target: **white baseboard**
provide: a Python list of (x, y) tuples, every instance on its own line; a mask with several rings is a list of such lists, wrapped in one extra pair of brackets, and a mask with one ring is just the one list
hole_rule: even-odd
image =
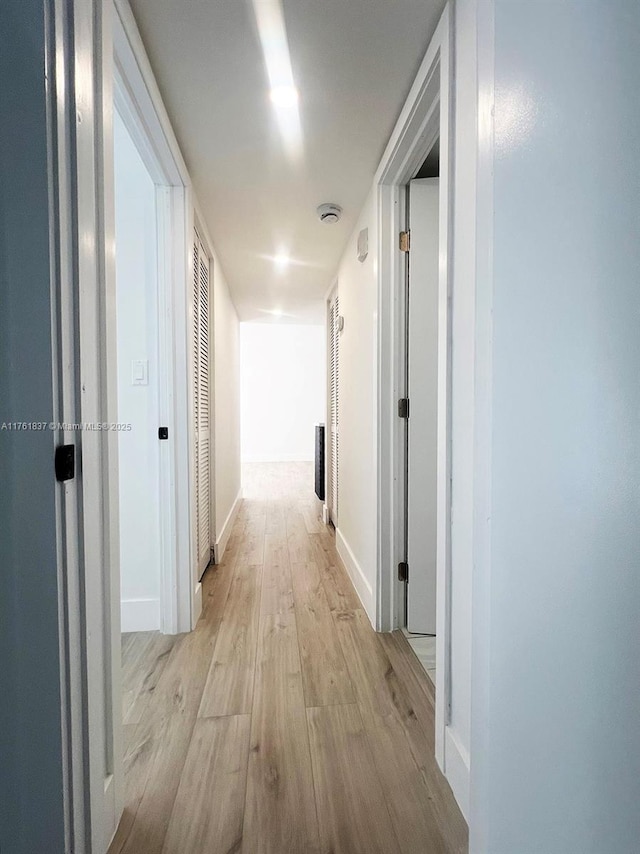
[(340, 530), (336, 529), (336, 545), (338, 553), (341, 558), (355, 588), (359, 598), (374, 628), (375, 628), (375, 604), (372, 586), (366, 577), (355, 556)]
[(445, 732), (445, 775), (453, 792), (455, 798), (466, 821), (469, 822), (470, 771), (470, 757), (468, 752), (460, 743), (452, 729), (447, 726)]
[(220, 562), (226, 549), (232, 530), (242, 502), (242, 489), (240, 489), (227, 517), (220, 533), (214, 545), (214, 560), (217, 565)]
[(121, 629), (122, 633), (160, 630), (160, 599), (129, 599), (121, 601)]
[(313, 462), (314, 458), (306, 453), (301, 453), (297, 454), (265, 455), (251, 455), (242, 457), (242, 463), (267, 463), (290, 462)]

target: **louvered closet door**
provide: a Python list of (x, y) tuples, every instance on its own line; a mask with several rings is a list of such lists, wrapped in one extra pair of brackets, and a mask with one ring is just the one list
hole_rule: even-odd
[(197, 235), (194, 242), (194, 380), (195, 422), (196, 438), (195, 443), (196, 467), (196, 514), (197, 574), (199, 579), (209, 563), (211, 551), (210, 499), (211, 495), (210, 472), (210, 400), (210, 274), (209, 259)]
[(329, 312), (329, 455), (329, 483), (330, 517), (336, 528), (338, 523), (338, 474), (339, 452), (339, 330), (339, 298), (337, 293), (330, 299)]

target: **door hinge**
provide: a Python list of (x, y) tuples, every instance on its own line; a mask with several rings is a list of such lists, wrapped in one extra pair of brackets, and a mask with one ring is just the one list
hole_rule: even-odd
[(65, 482), (71, 480), (75, 477), (75, 446), (72, 444), (59, 445), (55, 450), (54, 464), (56, 480), (60, 482)]
[(400, 418), (407, 419), (409, 418), (409, 398), (403, 398), (398, 400), (398, 415)]
[(158, 428), (158, 436), (159, 440), (168, 440), (168, 427), (166, 427), (162, 426)]
[(409, 567), (407, 562), (400, 562), (398, 565), (398, 580), (402, 582), (408, 582)]
[(406, 253), (410, 251), (410, 231), (401, 231), (399, 237), (399, 247), (400, 251)]

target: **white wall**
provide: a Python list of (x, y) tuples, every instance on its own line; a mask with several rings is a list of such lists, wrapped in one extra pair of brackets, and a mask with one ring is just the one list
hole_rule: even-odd
[(225, 278), (218, 261), (214, 258), (213, 270), (215, 395), (214, 454), (216, 559), (220, 560), (227, 544), (241, 495), (240, 430), (240, 349), (238, 317)]
[(325, 421), (326, 379), (326, 351), (325, 330), (323, 326), (301, 325), (281, 323), (241, 323), (241, 365), (242, 461), (279, 461), (314, 460), (315, 424)]
[(640, 60), (640, 8), (637, 3), (575, 0), (550, 4), (496, 0), (493, 22), (490, 3), (479, 4), (480, 105), (486, 116), (480, 136), (478, 235), (481, 368), (491, 368), (490, 381), (481, 384), (492, 419), (483, 452), (491, 474), (490, 503), (478, 506), (478, 524), (489, 550), (478, 555), (474, 601), (474, 675), (471, 854), (636, 854), (640, 837), (640, 657), (638, 653), (640, 601), (640, 284), (640, 185), (638, 180)]
[[(119, 433), (120, 566), (121, 570), (121, 606), (122, 628), (124, 632), (160, 629), (160, 540), (158, 414), (158, 332), (156, 218), (155, 187), (117, 111), (114, 115), (114, 138), (118, 379), (118, 422), (131, 424), (131, 430)], [(148, 385), (132, 385), (132, 360), (148, 360)]]
[[(365, 202), (357, 224), (344, 252), (338, 271), (338, 285), (341, 314), (344, 318), (344, 329), (340, 336), (339, 489), (339, 509), (337, 547), (371, 620), (375, 624), (375, 613), (377, 518), (377, 470), (376, 447), (377, 367), (376, 344), (377, 290), (377, 214), (373, 190)], [(363, 264), (357, 260), (357, 235), (366, 226), (369, 230), (369, 253)]]

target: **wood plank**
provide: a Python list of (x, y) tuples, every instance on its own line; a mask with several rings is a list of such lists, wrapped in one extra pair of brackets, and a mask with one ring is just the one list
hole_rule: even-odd
[(395, 854), (400, 851), (357, 705), (313, 707), (307, 712), (322, 851), (334, 854)]
[(140, 682), (140, 665), (147, 651), (160, 632), (127, 632), (121, 637), (122, 690), (134, 687)]
[(411, 696), (415, 706), (422, 708), (425, 699), (432, 713), (429, 720), (435, 717), (435, 688), (401, 630), (388, 633), (379, 633), (378, 637), (384, 648), (394, 668), (400, 677)]
[(214, 612), (210, 620), (201, 619), (193, 632), (178, 636), (154, 691), (153, 700), (129, 741), (125, 759), (125, 811), (108, 854), (160, 854), (163, 842), (201, 698), (204, 683), (214, 647), (219, 619)]
[[(387, 727), (396, 735), (400, 727), (408, 745), (415, 765), (421, 775), (437, 828), (452, 852), (466, 851), (467, 827), (447, 782), (437, 766), (434, 755), (434, 709), (427, 694), (414, 678), (410, 679), (410, 660), (392, 652), (393, 663), (385, 648), (389, 647), (389, 637), (374, 632), (365, 613), (361, 611), (334, 613), (337, 629), (351, 675), (366, 731), (375, 740), (382, 742), (380, 728)], [(405, 745), (396, 738), (395, 749), (400, 757)], [(393, 637), (392, 643), (397, 645), (398, 639)], [(404, 766), (409, 765), (405, 757)]]
[(240, 850), (241, 844), (250, 732), (250, 715), (215, 718), (203, 718), (196, 721), (162, 850), (163, 854), (225, 854)]
[(469, 837), (468, 826), (459, 808), (448, 782), (441, 772), (434, 760), (430, 763), (425, 763), (420, 769), (427, 790), (431, 808), (443, 838), (448, 842), (450, 854), (468, 854)]
[(390, 660), (372, 627), (365, 612), (360, 610), (333, 613), (339, 639), (343, 650), (365, 726), (369, 729), (382, 725), (389, 716), (395, 716), (403, 724), (407, 725), (415, 719), (415, 712), (403, 686), (391, 664)]
[(179, 636), (156, 687), (153, 704), (144, 720), (152, 724), (155, 717), (161, 721), (173, 712), (183, 712), (187, 714), (197, 714), (205, 682), (221, 626), (221, 616), (217, 615), (219, 619), (201, 619), (193, 632)]
[(145, 790), (149, 775), (156, 753), (156, 746), (157, 734), (137, 724), (131, 724), (124, 727), (124, 755), (123, 759), (124, 773), (124, 810), (115, 835), (109, 850), (109, 854), (120, 854), (124, 847), (131, 832)]
[(292, 565), (292, 574), (299, 644), (306, 706), (315, 706), (338, 704), (355, 703), (355, 696), (341, 646), (337, 636), (331, 612), (318, 568), (315, 563)]
[(321, 569), (321, 576), (329, 604), (332, 611), (355, 610), (362, 608), (362, 604), (345, 569), (341, 565), (339, 558), (336, 554), (336, 561)]
[(266, 525), (266, 510), (263, 504), (260, 508), (254, 508), (248, 511), (250, 513), (245, 521), (237, 557), (237, 562), (252, 566), (258, 566), (263, 564), (264, 556), (264, 540)]
[(256, 854), (317, 854), (319, 843), (316, 810), (295, 620), (291, 613), (264, 616), (261, 620), (260, 656), (256, 674), (256, 688), (252, 720), (251, 745), (249, 760), (246, 807), (243, 837), (243, 852)]
[(316, 551), (314, 556), (320, 567), (336, 564), (337, 552), (336, 544), (335, 529), (331, 526), (324, 526), (322, 532), (318, 533), (313, 533), (310, 537)]
[(199, 625), (200, 630), (178, 638), (156, 687), (153, 702), (129, 739), (125, 754), (125, 810), (109, 854), (160, 854), (166, 828), (166, 812), (171, 810), (179, 776), (186, 754), (212, 649), (212, 635), (208, 624)]
[(301, 504), (302, 514), (304, 520), (307, 533), (321, 533), (325, 530), (325, 526), (322, 520), (322, 504), (314, 497)]
[(121, 673), (123, 721), (125, 719), (138, 694), (145, 674), (142, 665), (145, 655), (152, 643), (156, 632), (133, 632), (123, 634), (121, 640)]
[(286, 520), (285, 501), (282, 498), (270, 500), (267, 508), (265, 533), (276, 535), (280, 537), (286, 538)]
[(344, 611), (362, 609), (362, 604), (344, 567), (335, 547), (335, 537), (326, 534), (310, 534), (309, 538), (312, 548), (313, 559), (320, 568), (322, 580), (330, 607), (332, 611)]
[(256, 652), (259, 622), (260, 591), (262, 567), (244, 564), (239, 556), (231, 585), (205, 685), (198, 716), (205, 717), (246, 714), (251, 712)]
[[(378, 635), (378, 636), (403, 684), (411, 701), (416, 714), (428, 736), (427, 750), (418, 754), (415, 743), (411, 745), (413, 755), (422, 777), (429, 799), (430, 807), (442, 835), (448, 845), (448, 850), (457, 854), (465, 854), (468, 850), (468, 827), (456, 802), (450, 787), (437, 765), (434, 758), (435, 744), (435, 689), (402, 631)], [(422, 700), (424, 696), (428, 697), (426, 706)]]
[(266, 483), (257, 484), (253, 490), (245, 486), (243, 490), (243, 502), (241, 510), (241, 518), (245, 521), (257, 518), (265, 514), (268, 500), (268, 493)]
[(394, 828), (402, 854), (420, 854), (425, 851), (431, 854), (450, 854), (460, 851), (443, 834), (436, 803), (435, 807), (430, 788), (415, 762), (404, 729), (397, 721), (390, 719), (385, 725), (367, 732), (372, 752)]
[(389, 718), (397, 720), (405, 729), (417, 764), (421, 767), (426, 763), (433, 763), (433, 721), (426, 698), (421, 699), (417, 712), (405, 684), (393, 667), (377, 633), (373, 629), (365, 612), (361, 610), (333, 613), (334, 619), (365, 726), (368, 732), (385, 724)]
[(214, 574), (221, 569), (235, 566), (242, 542), (244, 526), (245, 523), (240, 521), (238, 514), (232, 528), (226, 547), (222, 556), (218, 563), (209, 567), (202, 580), (203, 590), (203, 600), (207, 592), (207, 588), (211, 581)]
[(143, 633), (129, 632), (123, 632), (121, 635), (121, 659), (123, 667), (127, 659), (127, 653), (128, 653), (132, 643), (137, 639), (138, 635)]
[(151, 641), (155, 633), (154, 631), (147, 631), (145, 632), (130, 632), (122, 633), (121, 638), (121, 659), (123, 683), (123, 688), (127, 680), (136, 679), (136, 666), (145, 648)]
[(128, 692), (127, 701), (127, 707), (123, 715), (123, 724), (136, 724), (140, 722), (153, 696), (162, 673), (167, 663), (170, 654), (176, 641), (176, 636), (154, 633), (154, 638), (146, 645), (144, 653), (137, 664), (139, 678), (136, 690)]
[(213, 622), (219, 625), (222, 619), (230, 587), (234, 576), (237, 559), (238, 544), (234, 546), (235, 552), (229, 554), (225, 553), (225, 557), (220, 565), (215, 565), (209, 568), (203, 577), (203, 602), (201, 620)]
[(194, 724), (196, 719), (194, 714), (184, 710), (171, 712), (162, 722), (156, 721), (153, 727), (148, 729), (149, 737), (149, 749), (152, 753), (147, 776), (147, 781), (129, 831), (121, 847), (110, 851), (118, 850), (125, 854), (161, 854), (162, 848), (182, 771), (191, 739)]
[(201, 618), (193, 632), (177, 637), (154, 691), (153, 700), (133, 732), (127, 730), (127, 745), (125, 749), (125, 810), (108, 854), (159, 854), (164, 840), (164, 835), (191, 736), (223, 611), (223, 604), (216, 599), (216, 605), (211, 607), (208, 618)]
[(179, 637), (159, 678), (149, 710), (129, 738), (128, 751), (125, 755), (125, 811), (109, 854), (135, 852), (138, 845), (137, 854), (160, 851), (166, 829), (166, 812), (171, 810), (177, 787), (180, 768), (185, 758), (225, 608), (229, 589), (234, 575), (234, 555), (230, 555), (220, 566), (208, 570), (204, 579), (204, 593), (203, 614), (194, 632)]
[(313, 560), (314, 552), (310, 537), (307, 532), (303, 517), (298, 508), (288, 512), (286, 516), (286, 521), (287, 539), (291, 563), (298, 564)]
[(274, 614), (291, 611), (294, 605), (289, 555), (286, 537), (278, 535), (265, 534), (263, 578), (262, 582), (261, 615)]

